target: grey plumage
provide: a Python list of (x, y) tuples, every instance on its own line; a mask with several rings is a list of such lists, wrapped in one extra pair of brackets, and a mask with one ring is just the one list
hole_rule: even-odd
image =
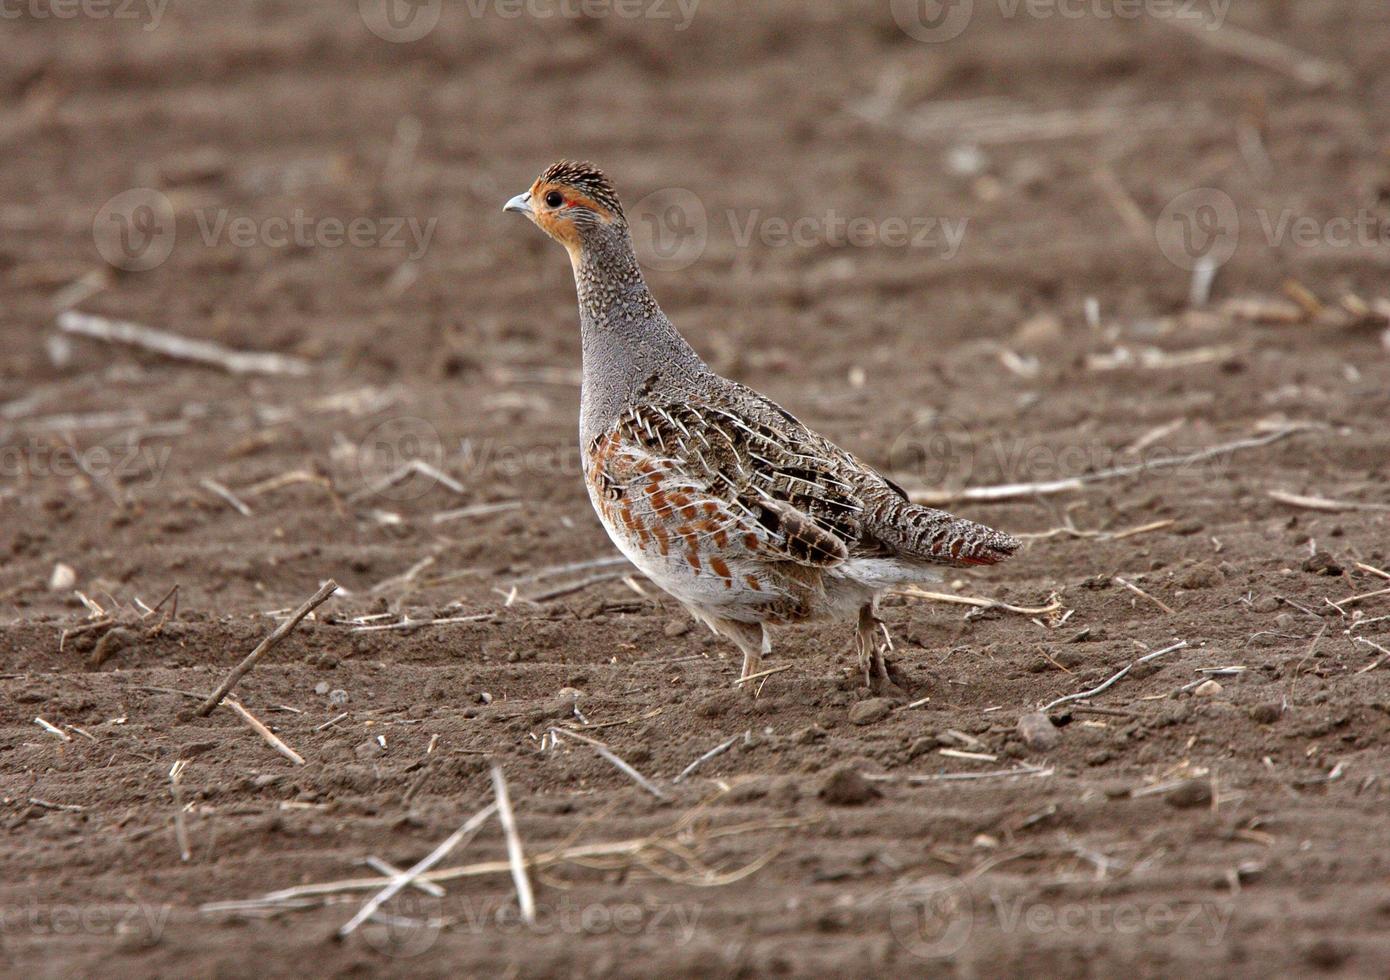
[(993, 564), (1011, 555), (1018, 544), (1005, 533), (910, 502), (898, 486), (755, 391), (712, 372), (662, 312), (646, 286), (619, 201), (608, 179), (591, 164), (552, 165), (534, 184), (528, 198), (531, 219), (570, 250), (578, 294), (583, 354), (580, 432), (587, 482), (596, 511), (614, 541), (649, 577), (744, 651), (744, 677), (756, 669), (769, 644), (764, 625), (858, 616), (856, 644), (867, 682), (889, 683), (875, 631), (877, 597), (889, 587), (935, 578), (939, 565)]

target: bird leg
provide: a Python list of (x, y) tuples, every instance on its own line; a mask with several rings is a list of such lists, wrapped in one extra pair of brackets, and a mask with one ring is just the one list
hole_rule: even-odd
[(770, 652), (770, 638), (766, 630), (761, 624), (725, 620), (721, 620), (717, 622), (717, 630), (734, 642), (743, 654), (743, 662), (740, 676), (740, 685), (749, 696), (755, 696), (756, 692), (755, 686), (747, 681), (749, 677), (759, 672), (761, 668), (762, 656)]
[[(873, 689), (877, 684), (885, 689), (892, 686), (883, 653), (893, 647), (885, 624), (876, 616), (876, 602), (868, 602), (860, 609), (855, 639), (855, 646), (866, 687)], [(881, 628), (883, 635), (882, 645), (877, 638)]]

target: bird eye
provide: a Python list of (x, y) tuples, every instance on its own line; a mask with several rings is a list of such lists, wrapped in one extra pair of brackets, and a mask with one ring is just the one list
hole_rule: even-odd
[(553, 208), (557, 208), (564, 203), (564, 198), (560, 192), (552, 190), (545, 195), (544, 200), (547, 206)]

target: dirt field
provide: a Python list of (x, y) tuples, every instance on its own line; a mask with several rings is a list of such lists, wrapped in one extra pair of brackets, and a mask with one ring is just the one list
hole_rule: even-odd
[[(873, 975), (1224, 976), (1390, 972), (1390, 593), (1343, 601), (1390, 587), (1390, 340), (1390, 132), (1390, 12), (1373, 0), (1235, 3), (1216, 29), (1164, 21), (1165, 5), (968, 3), (931, 22), (904, 2), (603, 5), (428, 3), (408, 16), (354, 3), (232, 2), (61, 8), (36, 0), (0, 18), (0, 452), (0, 771), (3, 775), (0, 952), (8, 975), (837, 976)], [(886, 606), (901, 700), (874, 700), (855, 683), (847, 626), (781, 630), (757, 699), (733, 691), (739, 661), (643, 579), (627, 578), (591, 510), (577, 470), (578, 334), (564, 253), (500, 205), (559, 156), (594, 159), (618, 181), (663, 307), (716, 368), (756, 387), (917, 492), (1098, 476), (1080, 487), (949, 506), (1028, 540), (1015, 561), (935, 588), (1050, 611), (1030, 614), (895, 597)], [(367, 856), (407, 868), (493, 799), (489, 762), (504, 771), (535, 890), (537, 925), (523, 926), (496, 820), (438, 866), (480, 865), (435, 895), (410, 888), (344, 941), (334, 938), (371, 890), (229, 907), (293, 885), (378, 876)], [(291, 359), (305, 375), (242, 373), (59, 330), (65, 309)], [(328, 578), (342, 587), (238, 685), (235, 696), (307, 762), (283, 759), (225, 707), (198, 718), (195, 700)], [(1056, 729), (1022, 738), (1019, 718), (1181, 641), (1088, 700), (1051, 709)], [(657, 786), (653, 795), (555, 726), (598, 739)], [(179, 759), (188, 860), (181, 860), (169, 771)], [(1249, 442), (1176, 467), (1134, 465)], [(177, 585), (177, 616), (146, 612)]]

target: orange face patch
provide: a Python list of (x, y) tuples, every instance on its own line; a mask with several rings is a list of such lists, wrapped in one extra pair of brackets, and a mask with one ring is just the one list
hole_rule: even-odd
[[(590, 197), (564, 184), (538, 180), (529, 191), (536, 224), (551, 237), (562, 244), (575, 256), (582, 245), (578, 228), (567, 213), (577, 207), (589, 210), (607, 223), (617, 220), (613, 212)], [(555, 206), (547, 202), (547, 197), (553, 194), (561, 195), (561, 203)]]

